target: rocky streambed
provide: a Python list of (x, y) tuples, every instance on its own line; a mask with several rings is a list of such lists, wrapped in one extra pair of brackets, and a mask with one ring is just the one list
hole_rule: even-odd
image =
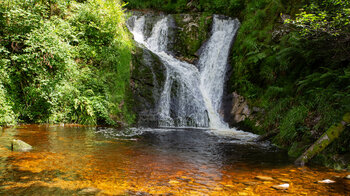
[[(338, 171), (317, 167), (295, 167), (285, 152), (281, 151), (264, 143), (242, 142), (227, 134), (223, 135), (212, 130), (200, 129), (141, 129), (119, 130), (108, 128), (69, 126), (27, 125), (16, 128), (4, 129), (0, 137), (0, 195), (7, 195), (84, 195), (229, 195), (347, 195), (350, 190), (349, 172), (343, 171)], [(11, 152), (10, 147), (10, 142), (4, 143), (8, 139), (19, 139), (31, 145), (33, 149), (28, 152)]]

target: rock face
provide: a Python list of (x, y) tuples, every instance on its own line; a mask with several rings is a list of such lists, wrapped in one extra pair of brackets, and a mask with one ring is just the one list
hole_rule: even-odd
[(241, 96), (235, 92), (233, 92), (233, 105), (231, 110), (231, 114), (233, 118), (234, 122), (238, 123), (243, 121), (251, 115), (251, 112), (248, 105), (247, 101)]
[(174, 17), (177, 28), (175, 39), (175, 44), (173, 49), (175, 54), (179, 59), (184, 60), (191, 63), (195, 63), (200, 55), (201, 51), (200, 48), (203, 44), (210, 36), (210, 29), (212, 22), (212, 15), (206, 15), (200, 14), (177, 14), (173, 15)]
[(156, 127), (157, 125), (157, 104), (161, 95), (162, 89), (164, 85), (166, 74), (166, 70), (159, 58), (146, 49), (138, 48), (133, 57), (133, 63), (131, 79), (131, 86), (135, 103), (132, 107), (137, 115), (137, 126)]
[(224, 115), (224, 120), (229, 123), (230, 126), (237, 126), (237, 124), (243, 121), (248, 118), (251, 118), (254, 111), (251, 110), (245, 98), (237, 93), (238, 92), (232, 92), (234, 93), (225, 96), (222, 108)]
[(18, 140), (14, 139), (11, 143), (11, 150), (16, 151), (26, 152), (32, 150), (32, 146), (20, 140)]

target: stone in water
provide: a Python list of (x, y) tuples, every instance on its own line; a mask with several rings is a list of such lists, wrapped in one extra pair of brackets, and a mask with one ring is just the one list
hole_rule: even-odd
[(32, 150), (32, 146), (20, 140), (18, 140), (14, 139), (11, 144), (11, 150), (14, 151), (19, 151), (26, 152)]
[(273, 178), (265, 176), (256, 176), (255, 178), (260, 180), (267, 181), (273, 181)]
[(318, 183), (326, 184), (335, 183), (335, 181), (328, 179), (324, 179), (326, 180), (318, 181)]
[(271, 187), (278, 190), (284, 190), (288, 189), (290, 185), (286, 183), (287, 184), (275, 185)]

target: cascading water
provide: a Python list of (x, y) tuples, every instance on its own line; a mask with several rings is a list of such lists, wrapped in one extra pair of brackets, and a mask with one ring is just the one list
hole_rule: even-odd
[[(129, 19), (133, 25), (129, 25), (129, 29), (133, 33), (135, 41), (142, 45), (149, 50), (158, 56), (166, 67), (166, 79), (158, 105), (159, 125), (169, 127), (175, 126), (178, 127), (210, 127), (211, 129), (228, 130), (228, 126), (222, 119), (219, 114), (223, 95), (224, 84), (224, 80), (227, 70), (228, 59), (231, 46), (240, 23), (237, 19), (226, 18), (214, 15), (213, 20), (212, 34), (201, 54), (197, 66), (186, 62), (181, 61), (172, 56), (167, 49), (169, 41), (169, 32), (171, 20), (171, 16), (165, 16), (158, 20), (152, 28), (151, 34), (147, 37), (145, 32), (146, 26), (146, 16), (134, 16)], [(247, 136), (251, 138), (253, 134), (249, 134), (241, 131), (237, 131), (233, 129), (229, 132), (243, 137), (236, 137), (242, 139)]]
[(200, 87), (208, 113), (210, 120), (210, 127), (218, 129), (228, 128), (228, 126), (222, 119), (219, 115), (218, 112), (220, 108), (222, 100), (224, 85), (224, 80), (227, 69), (227, 63), (231, 46), (235, 36), (236, 32), (239, 27), (240, 23), (237, 19), (220, 19), (220, 16), (214, 16), (212, 31), (212, 35), (209, 40), (202, 53), (199, 60), (198, 66), (200, 69)]
[(150, 37), (145, 36), (145, 16), (138, 17), (134, 16), (129, 20), (133, 20), (134, 25), (130, 29), (134, 36), (135, 41), (141, 44), (158, 56), (166, 67), (166, 81), (158, 104), (159, 126), (163, 126), (167, 127), (171, 126), (182, 127), (209, 127), (209, 120), (207, 112), (207, 109), (203, 100), (202, 93), (198, 87), (200, 86), (200, 74), (198, 70), (194, 65), (178, 60), (167, 52), (167, 48), (169, 39), (169, 27), (170, 19), (169, 17), (165, 17), (159, 20), (153, 27)]

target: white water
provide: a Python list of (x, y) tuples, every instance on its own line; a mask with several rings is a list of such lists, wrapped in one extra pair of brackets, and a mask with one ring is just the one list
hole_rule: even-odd
[(190, 126), (209, 127), (214, 130), (220, 130), (219, 135), (234, 135), (240, 139), (256, 137), (255, 135), (233, 129), (229, 129), (228, 125), (223, 121), (219, 113), (222, 102), (224, 84), (224, 80), (227, 70), (228, 59), (231, 46), (236, 32), (240, 25), (238, 20), (227, 18), (223, 19), (218, 16), (214, 16), (213, 20), (212, 35), (203, 50), (199, 59), (198, 66), (178, 60), (167, 51), (167, 47), (169, 42), (169, 31), (170, 17), (166, 16), (156, 22), (152, 29), (151, 35), (147, 38), (144, 32), (146, 16), (134, 16), (130, 18), (134, 23), (133, 27), (128, 27), (134, 36), (135, 41), (147, 48), (159, 57), (167, 69), (165, 84), (160, 98), (158, 107), (160, 126), (173, 127), (171, 126), (183, 127)]
[(237, 19), (229, 19), (225, 20), (223, 19), (219, 19), (218, 16), (214, 16), (212, 31), (212, 35), (201, 55), (198, 63), (201, 70), (200, 83), (200, 88), (204, 98), (205, 103), (207, 107), (210, 120), (210, 127), (218, 129), (228, 128), (228, 126), (220, 117), (218, 113), (221, 106), (222, 99), (224, 86), (224, 80), (227, 69), (227, 63), (231, 45), (237, 30), (240, 24)]

